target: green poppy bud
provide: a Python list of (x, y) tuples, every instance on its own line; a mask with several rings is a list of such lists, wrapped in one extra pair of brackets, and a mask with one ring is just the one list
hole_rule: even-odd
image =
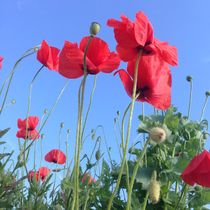
[(210, 96), (210, 91), (206, 91), (206, 93), (205, 93), (207, 97)]
[(100, 30), (100, 24), (96, 22), (92, 22), (90, 28), (90, 34), (93, 35), (97, 35)]
[(101, 156), (101, 151), (99, 150), (97, 150), (95, 154), (95, 157), (97, 161), (100, 160)]
[(187, 76), (186, 79), (189, 83), (190, 82), (192, 81), (192, 77), (191, 76)]

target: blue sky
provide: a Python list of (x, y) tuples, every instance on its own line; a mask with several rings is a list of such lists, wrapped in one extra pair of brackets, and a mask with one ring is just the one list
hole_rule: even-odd
[[(113, 34), (113, 29), (105, 25), (108, 18), (119, 18), (122, 13), (134, 20), (136, 11), (142, 10), (149, 18), (154, 28), (155, 36), (162, 41), (167, 41), (178, 48), (179, 60), (179, 67), (171, 68), (173, 77), (172, 102), (182, 112), (187, 113), (187, 109), (189, 94), (189, 85), (185, 79), (188, 74), (194, 78), (194, 86), (192, 110), (191, 116), (195, 120), (199, 119), (205, 96), (205, 91), (210, 89), (210, 15), (209, 11), (210, 1), (206, 0), (201, 1), (179, 0), (175, 1), (161, 0), (134, 1), (106, 0), (73, 1), (63, 0), (58, 1), (52, 0), (2, 0), (0, 8), (0, 53), (4, 58), (3, 68), (0, 73), (0, 84), (2, 84), (15, 62), (25, 50), (39, 44), (45, 39), (51, 45), (62, 48), (64, 40), (79, 42), (83, 36), (88, 35), (90, 23), (95, 20), (101, 24), (101, 30), (98, 36), (108, 42), (111, 50), (115, 50), (116, 43)], [(103, 125), (106, 133), (107, 142), (112, 148), (113, 158), (119, 160), (118, 150), (114, 138), (114, 124), (113, 120), (118, 110), (122, 113), (130, 100), (125, 91), (118, 77), (113, 77), (113, 74), (99, 74), (92, 109), (89, 117), (86, 135), (98, 125)], [(17, 118), (25, 118), (27, 107), (28, 87), (32, 78), (40, 66), (34, 55), (23, 62), (17, 69), (8, 97), (8, 102), (14, 98), (18, 101), (15, 105), (6, 107), (0, 119), (0, 130), (10, 126), (12, 131), (4, 138), (8, 141), (7, 148), (17, 150), (18, 146), (16, 137), (17, 125)], [(44, 129), (45, 137), (43, 141), (43, 154), (58, 146), (59, 126), (62, 121), (65, 125), (62, 134), (62, 147), (65, 151), (65, 132), (69, 127), (71, 131), (69, 142), (70, 156), (73, 157), (76, 124), (77, 90), (81, 79), (71, 80), (69, 86)], [(36, 81), (33, 88), (31, 114), (41, 117), (45, 108), (50, 109), (66, 80), (66, 79), (54, 72), (44, 69)], [(136, 130), (138, 123), (137, 117), (141, 112), (141, 104), (136, 103), (131, 137), (136, 138)], [(88, 138), (84, 148), (84, 152), (89, 152), (94, 143)], [(148, 115), (153, 110), (150, 105), (145, 105), (145, 111)], [(93, 82), (93, 78), (89, 77), (87, 92), (88, 93)], [(210, 111), (207, 105), (205, 118), (209, 120)], [(124, 68), (126, 64), (122, 63), (120, 67)], [(210, 145), (206, 144), (208, 150)]]

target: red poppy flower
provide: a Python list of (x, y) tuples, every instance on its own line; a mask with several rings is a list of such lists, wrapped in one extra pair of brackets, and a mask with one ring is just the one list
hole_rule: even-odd
[[(161, 61), (158, 56), (154, 55), (155, 56), (147, 56), (143, 59), (140, 60), (138, 72), (137, 85), (137, 90), (136, 94), (139, 94), (137, 101), (146, 102), (150, 103), (156, 108), (164, 110), (170, 107), (171, 103), (171, 75), (170, 70), (168, 66), (165, 62)], [(128, 62), (127, 71), (121, 70), (115, 73), (118, 73), (126, 91), (129, 96), (132, 97), (134, 82), (133, 84), (135, 65), (135, 60)]]
[(85, 173), (81, 181), (83, 184), (86, 183), (88, 184), (86, 185), (89, 185), (96, 182), (96, 181), (89, 173)]
[(28, 180), (31, 181), (34, 179), (36, 179), (37, 183), (40, 179), (39, 174), (37, 172), (33, 171), (29, 171), (28, 176)]
[(209, 176), (210, 178), (210, 154), (208, 151), (204, 150), (202, 153), (197, 155), (192, 159), (183, 172), (182, 171), (181, 177), (186, 183), (192, 186), (195, 184), (198, 184), (204, 187), (210, 187), (210, 181)]
[[(100, 72), (109, 73), (118, 68), (119, 64), (120, 64), (120, 60), (117, 54), (113, 52), (110, 52), (110, 51), (106, 42), (105, 43), (102, 39), (95, 37), (94, 37), (91, 42), (87, 52), (86, 63), (87, 61), (87, 73), (90, 74), (96, 74)], [(65, 41), (64, 46), (60, 54), (59, 61), (59, 73), (64, 76), (68, 78), (77, 78), (81, 77), (84, 73), (83, 62), (84, 53), (89, 37), (85, 37), (81, 40), (79, 48), (76, 43), (70, 43), (72, 42)]]
[(66, 156), (61, 150), (55, 149), (53, 150), (52, 150), (45, 155), (45, 159), (46, 161), (55, 163), (60, 164), (64, 164), (66, 161)]
[(37, 53), (37, 59), (45, 66), (51, 70), (53, 70), (57, 71), (58, 69), (59, 57), (58, 55), (60, 50), (58, 48), (47, 45), (49, 44), (44, 40), (43, 40), (40, 48)]
[(18, 119), (18, 120), (17, 124), (19, 129), (16, 135), (19, 138), (34, 140), (39, 138), (40, 135), (39, 134), (37, 130), (36, 129), (37, 124), (38, 126), (39, 118), (34, 116), (30, 116), (30, 118), (29, 116), (27, 121), (27, 119), (21, 120), (23, 119)]
[(46, 167), (41, 167), (41, 169), (40, 167), (38, 171), (38, 175), (42, 180), (43, 181), (44, 181), (46, 177), (47, 177), (50, 172), (50, 171), (51, 170)]
[(0, 70), (2, 67), (3, 57), (0, 56)]
[(125, 61), (129, 61), (134, 59), (142, 48), (143, 51), (143, 55), (148, 55), (157, 54), (166, 62), (172, 65), (177, 65), (178, 61), (177, 60), (177, 52), (176, 47), (170, 46), (165, 42), (161, 42), (153, 37), (153, 30), (152, 26), (150, 22), (143, 12), (139, 12), (136, 14), (136, 18), (135, 22), (130, 21), (126, 16), (121, 16), (122, 22), (114, 19), (109, 19), (107, 22), (108, 26), (114, 27), (114, 32), (116, 40), (118, 44), (117, 47), (117, 51), (121, 59)]

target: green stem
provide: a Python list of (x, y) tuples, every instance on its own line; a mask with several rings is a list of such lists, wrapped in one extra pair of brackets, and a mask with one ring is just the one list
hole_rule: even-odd
[(140, 50), (136, 61), (135, 67), (134, 78), (133, 83), (134, 81), (133, 87), (132, 100), (131, 102), (130, 115), (128, 123), (126, 139), (125, 144), (125, 148), (123, 154), (123, 159), (121, 164), (120, 171), (118, 177), (116, 186), (111, 196), (109, 201), (107, 210), (111, 210), (112, 204), (115, 196), (118, 190), (121, 180), (124, 168), (126, 161), (126, 155), (128, 147), (128, 143), (129, 143), (131, 127), (133, 114), (134, 108), (134, 104), (136, 97), (137, 84), (138, 74), (138, 68), (140, 60), (142, 54), (142, 50)]
[(143, 149), (139, 158), (138, 159), (134, 168), (132, 178), (131, 176), (130, 187), (128, 193), (128, 198), (126, 208), (126, 210), (129, 210), (131, 205), (131, 196), (133, 187), (137, 173), (141, 162), (145, 154), (147, 149), (147, 145), (148, 145), (150, 140), (148, 139), (145, 143)]
[(149, 196), (149, 191), (147, 191), (144, 201), (142, 208), (142, 210), (145, 210), (146, 208)]
[(2, 106), (0, 108), (0, 116), (2, 112), (5, 104), (6, 100), (11, 84), (15, 71), (19, 63), (25, 58), (35, 53), (37, 51), (34, 51), (34, 48), (32, 52), (28, 51), (26, 51), (22, 57), (17, 60), (10, 74), (9, 79), (8, 85), (6, 91), (3, 101)]
[(176, 206), (175, 209), (176, 210), (177, 210), (181, 201), (184, 196), (185, 198), (186, 192), (187, 194), (188, 188), (189, 188), (187, 184), (185, 184), (182, 189), (182, 191)]
[(192, 101), (192, 97), (193, 87), (193, 83), (191, 79), (190, 81), (190, 95), (188, 109), (188, 115), (187, 115), (189, 120), (190, 117), (190, 114)]
[(202, 121), (204, 114), (207, 104), (208, 100), (208, 95), (206, 95), (205, 101), (203, 106), (201, 115), (200, 119), (200, 123)]
[(95, 36), (90, 35), (90, 36), (85, 49), (84, 52), (83, 62), (84, 70), (84, 75), (83, 79), (81, 83), (81, 88), (79, 91), (79, 95), (78, 104), (79, 102), (78, 109), (78, 120), (77, 131), (76, 144), (77, 150), (76, 148), (76, 153), (75, 158), (76, 156), (75, 175), (75, 181), (74, 192), (73, 201), (72, 210), (74, 210), (74, 206), (76, 210), (79, 210), (79, 171), (80, 159), (80, 155), (82, 140), (82, 116), (84, 103), (84, 99), (85, 87), (87, 76), (87, 64), (86, 62), (87, 52), (91, 42), (94, 37)]

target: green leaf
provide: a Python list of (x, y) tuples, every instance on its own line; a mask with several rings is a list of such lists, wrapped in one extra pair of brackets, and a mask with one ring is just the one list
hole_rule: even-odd
[(3, 130), (0, 130), (0, 138), (4, 136), (10, 129), (11, 128), (7, 128)]

